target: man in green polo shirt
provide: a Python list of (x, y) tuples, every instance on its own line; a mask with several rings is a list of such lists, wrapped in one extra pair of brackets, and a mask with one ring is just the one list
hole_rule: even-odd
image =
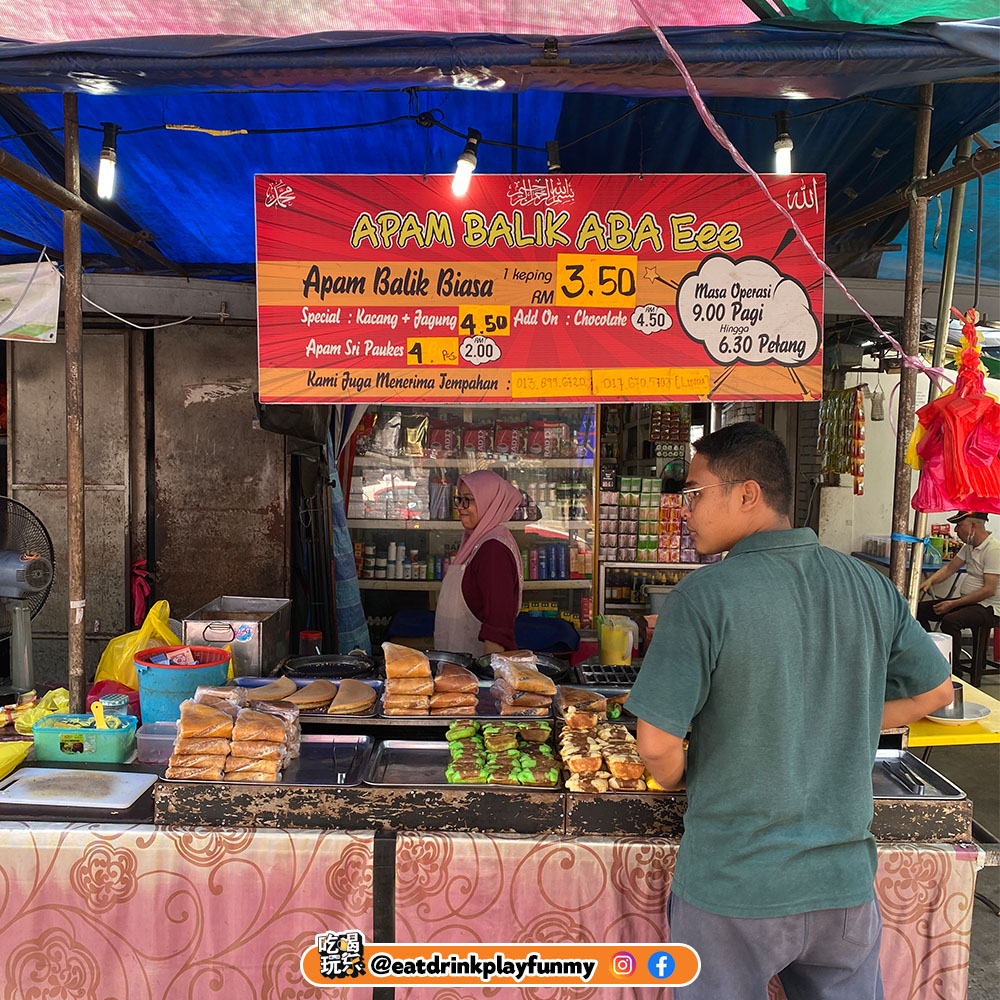
[[(728, 553), (727, 559), (690, 573), (667, 600), (628, 705), (638, 719), (639, 749), (655, 779), (669, 789), (686, 775), (688, 806), (668, 906), (672, 940), (692, 945), (701, 954), (702, 973), (684, 992), (685, 1000), (764, 1000), (771, 975), (779, 975), (789, 1000), (876, 1000), (883, 997), (879, 964), (881, 920), (874, 897), (875, 845), (868, 828), (873, 814), (871, 774), (880, 730), (914, 721), (951, 701), (950, 668), (886, 577), (856, 559), (820, 546), (812, 529), (792, 529), (789, 517), (792, 489), (787, 454), (776, 434), (753, 422), (726, 427), (697, 442), (684, 493), (688, 527), (700, 554)], [(690, 749), (683, 747), (690, 726)]]

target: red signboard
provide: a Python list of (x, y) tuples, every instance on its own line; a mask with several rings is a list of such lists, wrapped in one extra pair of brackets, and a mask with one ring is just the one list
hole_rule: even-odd
[[(822, 385), (822, 273), (785, 218), (746, 175), (558, 175), (474, 176), (467, 196), (455, 198), (449, 176), (259, 175), (255, 178), (260, 397), (264, 402), (472, 402), (799, 399), (820, 398)], [(766, 178), (771, 195), (788, 210), (818, 253), (823, 248), (825, 189), (821, 174)]]

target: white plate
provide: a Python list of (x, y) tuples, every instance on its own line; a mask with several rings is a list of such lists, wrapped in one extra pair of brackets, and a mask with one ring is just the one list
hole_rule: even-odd
[(991, 708), (977, 703), (967, 702), (963, 706), (963, 718), (947, 718), (938, 716), (934, 714), (929, 714), (925, 717), (930, 721), (941, 724), (956, 726), (968, 725), (983, 720), (991, 714)]

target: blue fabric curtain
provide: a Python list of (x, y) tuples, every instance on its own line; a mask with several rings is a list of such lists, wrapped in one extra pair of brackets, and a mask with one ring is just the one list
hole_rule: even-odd
[(337, 469), (337, 462), (364, 411), (362, 406), (334, 406), (328, 440), (327, 457), (330, 474), (331, 524), (339, 653), (347, 653), (357, 648), (371, 654), (371, 641), (360, 593), (352, 542), (347, 524), (345, 500)]

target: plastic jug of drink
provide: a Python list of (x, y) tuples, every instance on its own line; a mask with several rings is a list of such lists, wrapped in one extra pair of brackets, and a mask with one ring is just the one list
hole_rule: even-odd
[(599, 629), (599, 644), (601, 663), (605, 665), (630, 665), (633, 646), (639, 646), (638, 624), (627, 616), (613, 615), (605, 618)]

